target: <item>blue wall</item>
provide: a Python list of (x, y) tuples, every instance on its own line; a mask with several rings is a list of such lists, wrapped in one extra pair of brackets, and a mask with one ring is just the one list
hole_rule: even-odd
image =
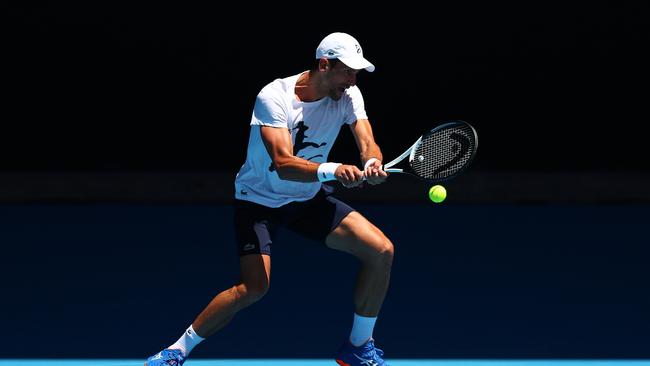
[[(650, 332), (648, 244), (646, 229), (650, 206), (464, 205), (360, 205), (356, 207), (385, 231), (397, 247), (390, 291), (374, 335), (390, 358), (427, 357), (455, 358), (584, 357), (650, 357)], [(226, 205), (0, 205), (0, 242), (3, 252), (0, 323), (0, 357), (127, 357), (142, 358), (175, 341), (210, 299), (238, 279), (238, 263), (233, 244), (231, 208)], [(351, 298), (356, 265), (355, 259), (282, 231), (273, 248), (273, 269), (270, 292), (263, 300), (238, 315), (231, 324), (195, 349), (192, 357), (329, 357), (348, 333), (353, 311)]]

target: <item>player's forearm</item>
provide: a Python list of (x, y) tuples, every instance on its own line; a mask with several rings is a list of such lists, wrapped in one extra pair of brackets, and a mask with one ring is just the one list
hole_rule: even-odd
[(275, 162), (275, 167), (280, 179), (301, 182), (317, 182), (318, 181), (317, 171), (320, 164), (305, 159), (294, 157)]
[(383, 156), (379, 147), (376, 143), (373, 142), (366, 145), (362, 148), (360, 152), (360, 156), (362, 164), (363, 165), (369, 160), (372, 158), (375, 158), (381, 161), (383, 161)]

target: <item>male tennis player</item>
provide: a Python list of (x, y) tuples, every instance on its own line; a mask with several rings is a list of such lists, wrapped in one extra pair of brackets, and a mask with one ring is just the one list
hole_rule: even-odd
[[(345, 187), (357, 187), (365, 181), (372, 185), (385, 182), (387, 175), (381, 168), (382, 154), (374, 139), (371, 125), (366, 114), (362, 95), (356, 84), (357, 73), (361, 70), (374, 71), (374, 65), (367, 61), (357, 40), (346, 33), (333, 33), (323, 38), (316, 51), (316, 59), (311, 70), (271, 82), (258, 94), (252, 115), (247, 157), (235, 180), (235, 234), (240, 258), (241, 282), (218, 294), (197, 317), (177, 342), (145, 361), (145, 366), (182, 365), (193, 348), (204, 339), (224, 327), (236, 313), (262, 298), (269, 288), (271, 265), (271, 245), (276, 226), (283, 226), (308, 238), (324, 243), (327, 247), (354, 255), (361, 263), (354, 294), (355, 313), (350, 334), (334, 357), (340, 366), (362, 365), (386, 366), (382, 358), (383, 352), (374, 346), (373, 330), (388, 287), (393, 255), (393, 244), (380, 230), (354, 209), (331, 195), (330, 187), (320, 182), (336, 180)], [(343, 124), (349, 125), (359, 149), (363, 171), (352, 165), (327, 162), (328, 155)]]

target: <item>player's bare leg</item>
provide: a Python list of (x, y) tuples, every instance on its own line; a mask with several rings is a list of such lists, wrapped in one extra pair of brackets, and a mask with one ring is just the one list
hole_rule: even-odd
[(356, 313), (363, 316), (373, 317), (378, 315), (388, 288), (394, 250), (393, 244), (379, 229), (356, 211), (346, 216), (339, 225), (326, 239), (327, 246), (353, 255), (360, 260), (361, 266), (357, 279), (354, 295), (354, 300)]
[(236, 313), (248, 306), (259, 300), (265, 295), (268, 290), (270, 282), (271, 260), (270, 256), (262, 254), (263, 255), (247, 255), (240, 257), (240, 262), (241, 282), (233, 287), (222, 292), (215, 296), (202, 312), (197, 316), (192, 325), (198, 335), (205, 338), (213, 334), (229, 323)]
[(351, 254), (359, 259), (361, 265), (358, 275), (354, 295), (355, 311), (353, 324), (349, 339), (345, 340), (336, 355), (336, 360), (339, 365), (375, 365), (382, 366), (386, 364), (382, 357), (384, 353), (381, 349), (375, 347), (372, 336), (374, 325), (388, 289), (394, 250), (393, 244), (379, 229), (357, 212), (350, 212), (339, 225), (325, 240), (328, 247)]
[(268, 290), (270, 281), (270, 256), (253, 254), (240, 257), (240, 265), (241, 279), (240, 283), (218, 294), (212, 300), (197, 317), (192, 324), (176, 343), (147, 359), (143, 365), (147, 366), (182, 365), (193, 347), (208, 336), (227, 325), (237, 312), (252, 304), (262, 298)]

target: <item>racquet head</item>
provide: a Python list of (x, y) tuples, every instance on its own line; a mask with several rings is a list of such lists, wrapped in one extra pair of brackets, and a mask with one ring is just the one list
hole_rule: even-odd
[[(414, 143), (408, 151), (399, 158), (385, 165), (384, 170), (391, 172), (409, 173), (427, 181), (436, 182), (444, 181), (455, 177), (467, 168), (476, 154), (478, 143), (477, 131), (468, 123), (463, 121), (449, 121), (427, 132)], [(399, 164), (402, 169), (389, 169)], [(408, 155), (408, 159), (405, 163), (405, 159)]]

